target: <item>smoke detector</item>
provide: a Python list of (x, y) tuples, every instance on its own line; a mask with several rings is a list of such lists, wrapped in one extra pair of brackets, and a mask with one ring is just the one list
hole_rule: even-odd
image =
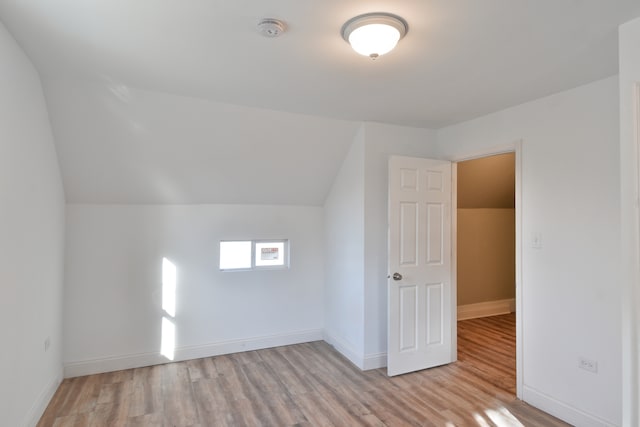
[(267, 18), (262, 20), (258, 23), (257, 27), (259, 31), (263, 36), (271, 38), (280, 36), (286, 29), (285, 23), (280, 20), (271, 18)]

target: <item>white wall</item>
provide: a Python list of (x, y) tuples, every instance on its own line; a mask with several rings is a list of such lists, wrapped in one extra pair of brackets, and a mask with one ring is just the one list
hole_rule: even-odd
[[(619, 251), (619, 182), (618, 79), (613, 77), (484, 117), (440, 130), (438, 144), (442, 157), (454, 158), (523, 140), (522, 166), (523, 304), (524, 353), (523, 360), (524, 399), (576, 425), (621, 424), (621, 345)], [(579, 356), (598, 361), (598, 373), (594, 374), (577, 368)], [(542, 233), (542, 249), (530, 247), (533, 232)]]
[(324, 297), (325, 323), (325, 339), (361, 369), (364, 355), (364, 241), (364, 162), (364, 128), (361, 128), (343, 162), (324, 205), (325, 224), (325, 293)]
[[(167, 361), (160, 356), (162, 311), (161, 270), (163, 256), (177, 267), (176, 360), (193, 358), (278, 345), (322, 339), (324, 266), (323, 211), (320, 207), (217, 205), (72, 205), (67, 205), (67, 232), (65, 310), (64, 320), (65, 340), (64, 363), (67, 376), (139, 366)], [(222, 272), (218, 269), (219, 241), (227, 239), (271, 239), (285, 238), (290, 240), (290, 269), (263, 271)]]
[(388, 160), (391, 155), (397, 155), (421, 157), (434, 157), (436, 146), (436, 134), (433, 130), (372, 123), (364, 123), (365, 137), (365, 262), (364, 268), (365, 316), (365, 368), (375, 368), (386, 365), (387, 337), (387, 279), (388, 261), (387, 257), (388, 247)]
[[(640, 315), (637, 310), (640, 305), (640, 255), (638, 247), (640, 236), (638, 225), (639, 212), (637, 203), (639, 178), (638, 161), (638, 136), (634, 131), (634, 126), (640, 126), (639, 108), (640, 86), (640, 55), (637, 50), (640, 43), (640, 18), (621, 26), (619, 42), (620, 66), (620, 123), (621, 135), (620, 150), (621, 172), (621, 227), (622, 245), (621, 270), (623, 289), (623, 403), (624, 413), (623, 425), (628, 426), (636, 426), (640, 424)], [(634, 102), (636, 107), (634, 116)]]
[[(62, 327), (61, 322), (64, 242), (64, 195), (47, 112), (38, 74), (35, 69), (2, 24), (0, 24), (0, 140), (0, 291), (0, 349), (0, 424), (8, 426), (35, 425), (61, 378)], [(49, 337), (50, 348), (45, 353), (44, 342)]]
[(326, 264), (325, 325), (327, 340), (361, 369), (370, 369), (386, 366), (387, 334), (387, 310), (388, 160), (391, 155), (401, 155), (427, 157), (435, 153), (435, 132), (431, 130), (364, 122), (335, 180), (330, 194), (325, 203)]

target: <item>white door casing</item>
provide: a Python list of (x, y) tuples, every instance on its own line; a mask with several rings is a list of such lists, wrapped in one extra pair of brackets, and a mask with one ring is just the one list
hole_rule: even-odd
[(455, 360), (455, 299), (452, 288), (451, 230), (452, 206), (451, 162), (446, 161), (396, 156), (391, 156), (389, 163), (389, 253), (388, 306), (388, 340), (387, 369), (390, 376), (396, 375), (450, 363)]
[[(515, 312), (516, 322), (516, 396), (522, 400), (524, 387), (524, 343), (525, 339), (523, 321), (523, 300), (522, 255), (523, 251), (522, 224), (522, 203), (523, 193), (522, 184), (523, 140), (517, 140), (509, 144), (491, 146), (481, 149), (464, 152), (449, 159), (453, 162), (454, 170), (457, 163), (511, 152), (515, 153), (515, 234), (516, 308)], [(457, 233), (456, 220), (454, 216), (452, 237), (453, 271), (456, 274), (456, 243)], [(457, 191), (457, 176), (454, 172), (453, 183), (453, 210), (455, 215)], [(454, 352), (458, 346), (454, 339)], [(454, 288), (456, 282), (454, 274)]]

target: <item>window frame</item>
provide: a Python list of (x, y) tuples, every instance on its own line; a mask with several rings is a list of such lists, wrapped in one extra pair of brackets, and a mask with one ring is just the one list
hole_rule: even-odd
[[(218, 266), (219, 271), (224, 272), (258, 271), (261, 270), (284, 270), (290, 268), (290, 239), (277, 238), (279, 239), (220, 239), (218, 247), (219, 251)], [(247, 268), (221, 268), (220, 261), (222, 254), (222, 243), (226, 242), (251, 242), (251, 266)], [(256, 243), (283, 243), (283, 265), (276, 265), (260, 266), (256, 265)]]

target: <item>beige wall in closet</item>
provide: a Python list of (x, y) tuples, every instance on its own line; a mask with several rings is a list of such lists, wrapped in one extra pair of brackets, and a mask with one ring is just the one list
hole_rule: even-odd
[(515, 156), (512, 152), (458, 163), (457, 258), (457, 289), (458, 305), (464, 305), (515, 298)]

